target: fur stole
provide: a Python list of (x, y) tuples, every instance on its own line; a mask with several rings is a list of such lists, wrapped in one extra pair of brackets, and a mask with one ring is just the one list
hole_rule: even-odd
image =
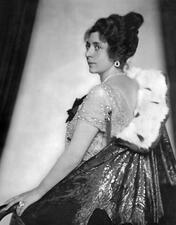
[(127, 71), (127, 75), (131, 78), (136, 80), (139, 85), (137, 105), (134, 113), (134, 117), (128, 126), (121, 132), (115, 137), (120, 138), (129, 142), (136, 145), (141, 148), (145, 148), (145, 149), (150, 147), (155, 143), (158, 138), (160, 134), (160, 130), (162, 123), (167, 117), (169, 110), (166, 100), (167, 90), (167, 86), (165, 76), (160, 71), (154, 70), (141, 70), (143, 69), (133, 67)]

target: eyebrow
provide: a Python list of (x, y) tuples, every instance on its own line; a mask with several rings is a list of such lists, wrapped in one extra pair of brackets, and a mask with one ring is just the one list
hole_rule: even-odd
[(93, 42), (93, 44), (101, 44), (101, 42)]
[[(94, 45), (99, 44), (103, 44), (100, 42), (96, 42), (96, 41), (91, 44), (96, 44)], [(90, 44), (90, 42), (88, 41), (85, 42)]]

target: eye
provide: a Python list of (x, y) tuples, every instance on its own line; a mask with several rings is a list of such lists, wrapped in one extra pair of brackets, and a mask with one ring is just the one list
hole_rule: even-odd
[(101, 46), (97, 44), (94, 46), (95, 50), (95, 51), (99, 51), (101, 47)]
[(90, 43), (88, 42), (86, 42), (86, 45), (85, 46), (87, 51), (90, 47)]

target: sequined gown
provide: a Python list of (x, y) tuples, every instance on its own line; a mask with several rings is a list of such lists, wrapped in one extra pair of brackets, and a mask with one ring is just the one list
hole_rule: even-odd
[[(12, 215), (11, 225), (87, 225), (109, 224), (114, 225), (129, 223), (131, 224), (142, 225), (153, 223), (158, 223), (159, 219), (163, 216), (163, 208), (160, 190), (160, 183), (169, 182), (172, 184), (176, 184), (176, 179), (175, 175), (176, 169), (174, 158), (169, 140), (164, 125), (162, 129), (160, 139), (150, 151), (144, 152), (145, 151), (137, 152), (124, 142), (120, 142), (117, 138), (113, 138), (116, 134), (122, 131), (130, 122), (134, 116), (123, 94), (117, 88), (116, 90), (107, 84), (103, 83), (94, 87), (77, 107), (77, 111), (73, 115), (71, 120), (67, 122), (66, 143), (66, 149), (72, 138), (78, 120), (84, 120), (98, 128), (99, 131), (92, 141), (84, 156), (80, 165), (76, 168), (67, 176), (38, 201), (27, 208), (20, 218), (15, 214)], [(96, 217), (97, 209), (104, 213), (99, 222), (93, 222), (92, 217)], [(110, 134), (110, 140), (107, 144), (108, 136)]]

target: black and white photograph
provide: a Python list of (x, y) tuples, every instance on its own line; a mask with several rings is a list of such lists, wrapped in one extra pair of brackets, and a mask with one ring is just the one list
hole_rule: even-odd
[(176, 225), (176, 79), (176, 0), (0, 0), (0, 225)]

